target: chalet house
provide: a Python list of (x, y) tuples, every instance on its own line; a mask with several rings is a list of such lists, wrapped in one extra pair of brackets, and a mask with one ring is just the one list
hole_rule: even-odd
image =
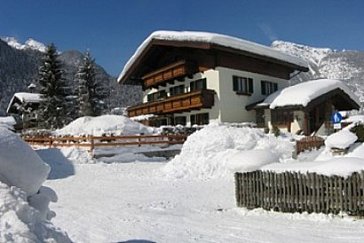
[(137, 84), (143, 86), (144, 96), (143, 103), (127, 108), (129, 117), (149, 115), (153, 117), (148, 121), (149, 125), (173, 125), (180, 124), (184, 125), (207, 124), (211, 120), (216, 120), (222, 122), (256, 122), (256, 109), (246, 109), (247, 105), (261, 101), (274, 92), (288, 86), (288, 81), (295, 73), (308, 71), (307, 63), (300, 59), (283, 53), (268, 47), (233, 37), (219, 34), (200, 32), (157, 31), (151, 34), (139, 47), (124, 67), (118, 78), (118, 82), (124, 84)]
[(25, 128), (35, 126), (37, 121), (37, 116), (34, 111), (38, 109), (41, 99), (41, 95), (37, 93), (31, 93), (21, 92), (19, 93), (15, 93), (12, 98), (7, 108), (7, 114), (14, 116), (17, 122), (16, 127), (19, 128)]
[(361, 107), (358, 99), (343, 82), (337, 80), (322, 79), (304, 82), (293, 86), (287, 87), (274, 93), (267, 97), (264, 101), (246, 106), (247, 110), (256, 110), (256, 120), (259, 126), (272, 128), (274, 126), (293, 133), (301, 133), (307, 135), (314, 133), (321, 135), (327, 135), (332, 131), (331, 116), (336, 111), (343, 111), (357, 109)]

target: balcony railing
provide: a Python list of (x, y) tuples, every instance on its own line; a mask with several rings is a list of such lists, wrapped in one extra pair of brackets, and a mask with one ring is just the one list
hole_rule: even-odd
[(167, 83), (168, 82), (172, 82), (176, 79), (191, 75), (195, 73), (196, 71), (196, 65), (194, 65), (194, 63), (183, 60), (164, 67), (156, 70), (143, 76), (142, 78), (144, 82), (144, 88), (158, 87), (159, 85), (163, 85)]
[(136, 106), (130, 107), (127, 109), (129, 117), (150, 114), (165, 114), (179, 112), (183, 112), (198, 109), (207, 108), (211, 108), (214, 104), (214, 97), (215, 91), (211, 90), (200, 90), (178, 95), (164, 99), (164, 100), (145, 103)]

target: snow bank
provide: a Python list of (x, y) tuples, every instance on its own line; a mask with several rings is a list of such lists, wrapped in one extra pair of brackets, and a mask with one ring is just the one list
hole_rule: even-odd
[(289, 142), (275, 137), (271, 135), (264, 134), (261, 130), (253, 128), (241, 128), (222, 125), (211, 124), (188, 137), (182, 148), (181, 153), (168, 163), (163, 169), (163, 173), (167, 176), (179, 178), (184, 177), (191, 177), (203, 179), (218, 177), (232, 177), (232, 172), (237, 171), (250, 171), (258, 168), (262, 165), (279, 161), (281, 159), (290, 157), (294, 146)]
[(82, 117), (75, 120), (68, 125), (61, 129), (55, 131), (56, 135), (94, 135), (99, 136), (105, 133), (112, 133), (117, 135), (126, 134), (138, 134), (142, 133), (147, 134), (153, 133), (154, 129), (150, 127), (145, 126), (140, 123), (133, 121), (125, 116), (113, 115), (104, 115), (96, 117)]
[(358, 137), (353, 133), (348, 130), (342, 130), (340, 131), (335, 133), (327, 137), (327, 138), (325, 141), (325, 143), (326, 147), (330, 148), (334, 148), (345, 149), (357, 141)]
[(276, 163), (268, 165), (262, 167), (261, 170), (268, 171), (272, 171), (280, 173), (287, 171), (296, 172), (306, 173), (308, 172), (320, 174), (328, 176), (336, 175), (345, 177), (349, 176), (354, 172), (364, 170), (364, 158), (342, 157), (340, 158), (334, 158), (329, 160), (323, 161), (304, 162), (294, 163)]
[(9, 116), (5, 117), (0, 117), (0, 127), (4, 127), (10, 130), (13, 130), (14, 128), (14, 124), (15, 126), (16, 122), (14, 118), (15, 117)]
[(15, 134), (9, 131), (8, 129), (0, 127), (0, 181), (10, 185), (16, 186), (25, 191), (28, 196), (36, 193), (46, 179), (50, 171), (50, 167), (42, 161), (42, 159), (33, 151), (31, 147), (22, 140)]
[(27, 201), (27, 196), (25, 192), (20, 189), (13, 186), (11, 187), (0, 182), (0, 242), (62, 242), (66, 243), (71, 241), (66, 233), (55, 227), (48, 221), (46, 221), (39, 211), (30, 206)]

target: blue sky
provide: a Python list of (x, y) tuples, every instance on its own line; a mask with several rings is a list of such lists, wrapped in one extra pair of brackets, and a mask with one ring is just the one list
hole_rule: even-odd
[(113, 0), (65, 0), (61, 1), (53, 0), (0, 0), (0, 36), (13, 36), (23, 42), (30, 37), (47, 44), (53, 42), (62, 51), (72, 49), (83, 51), (89, 49), (96, 60), (100, 64), (112, 75), (117, 76), (126, 62), (141, 42), (152, 32), (156, 30), (195, 30), (221, 33), (235, 36), (248, 40), (268, 45), (274, 40), (278, 39), (320, 47), (328, 47), (336, 49), (349, 49), (364, 50), (364, 1), (358, 0), (283, 0), (279, 1), (267, 0), (225, 0), (221, 1), (207, 0), (135, 0), (131, 1)]

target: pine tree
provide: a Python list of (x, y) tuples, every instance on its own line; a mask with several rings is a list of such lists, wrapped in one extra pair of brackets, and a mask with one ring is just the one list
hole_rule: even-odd
[(40, 67), (38, 76), (39, 80), (40, 92), (42, 100), (40, 104), (39, 114), (40, 120), (40, 125), (45, 128), (56, 129), (54, 128), (59, 128), (67, 124), (69, 120), (68, 116), (67, 101), (67, 97), (69, 92), (69, 88), (66, 84), (66, 81), (63, 79), (62, 74), (61, 64), (58, 58), (58, 54), (56, 48), (54, 44), (50, 44), (47, 48), (45, 53)]
[(105, 104), (103, 100), (106, 98), (105, 91), (101, 83), (97, 82), (96, 75), (95, 66), (95, 62), (88, 51), (87, 53), (86, 51), (83, 63), (80, 64), (76, 77), (79, 83), (78, 92), (79, 116), (96, 116), (101, 115), (105, 108)]

